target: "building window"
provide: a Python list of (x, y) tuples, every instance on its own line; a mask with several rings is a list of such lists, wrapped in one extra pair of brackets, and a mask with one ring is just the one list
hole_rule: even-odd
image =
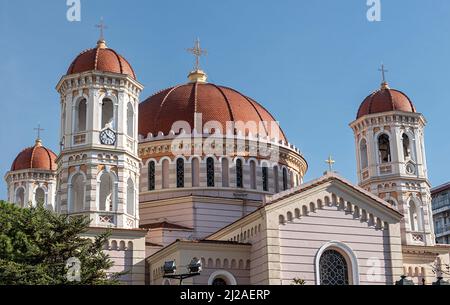
[(417, 208), (416, 204), (412, 199), (409, 203), (409, 217), (410, 227), (411, 231), (421, 231), (422, 229), (422, 218), (420, 213), (420, 209)]
[(330, 249), (323, 252), (320, 258), (319, 264), (320, 280), (320, 285), (348, 285), (349, 283), (348, 265), (346, 260), (342, 254), (335, 250)]
[(15, 198), (15, 202), (18, 206), (22, 207), (26, 206), (24, 205), (25, 197), (25, 191), (23, 187), (21, 187), (16, 190)]
[(113, 118), (114, 113), (114, 109), (113, 102), (109, 99), (105, 98), (102, 102), (101, 122), (101, 129), (108, 128), (114, 129)]
[(362, 139), (360, 143), (360, 155), (361, 169), (364, 169), (368, 167), (368, 158), (367, 147), (367, 143), (365, 139)]
[(283, 173), (283, 190), (287, 190), (288, 189), (288, 185), (287, 170), (286, 168), (283, 168), (282, 175)]
[(35, 192), (35, 196), (34, 201), (35, 201), (35, 205), (42, 204), (40, 205), (44, 205), (46, 204), (45, 199), (45, 191), (41, 188), (37, 188)]
[(207, 173), (207, 186), (210, 187), (214, 187), (215, 183), (215, 179), (214, 181), (215, 175), (214, 164), (214, 160), (212, 157), (208, 157), (210, 158), (207, 158), (207, 169), (206, 167)]
[(226, 286), (227, 284), (226, 280), (225, 280), (222, 278), (218, 277), (214, 279), (212, 283), (213, 286)]
[(279, 191), (279, 175), (278, 166), (274, 166), (273, 170), (274, 172), (274, 187), (275, 193), (278, 193)]
[(252, 190), (257, 188), (256, 183), (256, 162), (252, 160), (250, 162), (250, 182)]
[(226, 158), (222, 158), (222, 187), (229, 187), (229, 160)]
[(239, 188), (243, 188), (243, 174), (242, 161), (241, 159), (237, 159), (236, 162), (236, 186)]
[(103, 172), (100, 177), (99, 182), (98, 194), (99, 196), (99, 210), (102, 211), (113, 211), (115, 210), (114, 185), (114, 180), (112, 174), (107, 172)]
[(386, 163), (391, 162), (390, 142), (389, 137), (388, 135), (384, 134), (383, 134), (379, 136), (378, 140), (378, 144), (379, 156), (381, 163)]
[(192, 183), (192, 187), (198, 187), (199, 185), (199, 171), (200, 173), (199, 166), (199, 159), (197, 158), (193, 158), (191, 162)]
[(268, 168), (266, 167), (262, 167), (262, 175), (263, 189), (264, 191), (268, 191)]
[(168, 188), (170, 187), (169, 176), (169, 161), (166, 159), (162, 161), (162, 188)]
[(155, 190), (155, 163), (154, 161), (150, 161), (148, 167), (148, 190)]
[(182, 158), (178, 158), (176, 163), (177, 179), (177, 187), (179, 188), (183, 188), (184, 186), (184, 161)]
[(402, 138), (403, 154), (405, 159), (409, 157), (410, 157), (410, 140), (408, 136), (409, 135), (404, 134), (403, 133)]
[(79, 212), (84, 211), (85, 191), (85, 180), (82, 174), (78, 173), (73, 176), (71, 181), (70, 188), (70, 211), (73, 212)]
[(131, 103), (128, 103), (127, 110), (127, 135), (130, 137), (134, 137), (134, 112), (133, 107)]
[(75, 132), (82, 132), (86, 131), (86, 125), (87, 107), (87, 103), (86, 99), (83, 99), (79, 101), (79, 102), (76, 109), (76, 111)]
[(135, 189), (133, 181), (130, 177), (127, 182), (127, 213), (134, 216), (135, 214)]

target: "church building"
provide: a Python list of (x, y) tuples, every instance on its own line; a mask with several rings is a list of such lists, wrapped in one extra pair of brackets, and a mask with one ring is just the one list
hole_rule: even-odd
[(432, 284), (438, 276), (449, 279), (444, 270), (449, 261), (450, 246), (436, 243), (425, 152), (424, 131), (426, 120), (406, 94), (391, 88), (384, 79), (379, 88), (364, 99), (350, 127), (354, 133), (358, 182), (354, 184), (331, 170), (309, 182), (303, 181), (308, 168), (307, 159), (294, 144), (290, 143), (278, 122), (263, 105), (233, 88), (211, 83), (198, 62), (203, 52), (198, 41), (191, 51), (198, 58), (185, 83), (162, 89), (141, 102), (140, 94), (143, 88), (130, 63), (101, 39), (94, 48), (83, 51), (73, 60), (55, 88), (60, 96), (60, 150), (57, 154), (45, 147), (41, 139), (18, 154), (5, 178), (8, 190), (8, 200), (24, 208), (41, 203), (55, 212), (73, 216), (84, 215), (92, 221), (86, 237), (93, 237), (108, 228), (112, 228), (112, 235), (104, 250), (114, 262), (111, 272), (128, 271), (121, 279), (125, 284), (179, 284), (176, 280), (165, 277), (164, 263), (175, 260), (179, 273), (194, 257), (203, 263), (200, 275), (184, 280), (183, 284), (238, 285), (290, 284), (303, 279), (306, 284), (331, 285), (392, 285), (404, 275), (418, 284)]

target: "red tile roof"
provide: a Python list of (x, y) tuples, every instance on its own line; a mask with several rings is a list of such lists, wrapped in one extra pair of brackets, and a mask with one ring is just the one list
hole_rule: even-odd
[(357, 115), (357, 119), (365, 115), (392, 111), (417, 112), (412, 102), (407, 95), (400, 91), (394, 89), (390, 89), (386, 84), (380, 89), (374, 92), (365, 99), (360, 106)]
[(57, 167), (56, 163), (57, 155), (49, 149), (43, 146), (39, 140), (38, 140), (34, 146), (25, 149), (17, 155), (11, 167), (11, 171), (15, 171), (27, 169), (35, 169), (48, 170), (55, 171)]
[(135, 72), (127, 60), (112, 49), (108, 48), (100, 41), (99, 41), (96, 48), (86, 50), (79, 54), (72, 63), (67, 71), (67, 75), (91, 71), (97, 71), (117, 73), (122, 74), (126, 74), (136, 79)]
[[(221, 125), (223, 134), (226, 130), (226, 123), (230, 121), (236, 122), (241, 121), (245, 123), (250, 122), (255, 122), (258, 129), (251, 134), (254, 136), (258, 133), (263, 136), (268, 135), (272, 138), (276, 137), (281, 141), (288, 142), (281, 128), (277, 125), (273, 133), (270, 125), (259, 128), (260, 122), (266, 122), (269, 124), (276, 121), (274, 117), (262, 106), (252, 99), (230, 88), (209, 83), (196, 82), (181, 85), (166, 89), (155, 94), (140, 104), (139, 109), (139, 133), (145, 137), (151, 132), (155, 137), (160, 131), (167, 135), (172, 129), (173, 122), (184, 121), (189, 123), (191, 129), (194, 129), (194, 113), (202, 113), (202, 124), (211, 121), (218, 121)], [(174, 130), (177, 134), (180, 130)]]

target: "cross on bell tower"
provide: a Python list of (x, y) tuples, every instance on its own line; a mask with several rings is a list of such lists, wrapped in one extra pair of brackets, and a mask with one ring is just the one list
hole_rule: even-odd
[(37, 128), (32, 129), (38, 132), (37, 133), (36, 144), (41, 144), (42, 140), (41, 142), (41, 131), (43, 131), (46, 129), (41, 128), (41, 126), (39, 122)]
[(381, 87), (384, 89), (388, 88), (388, 84), (386, 80), (386, 73), (389, 72), (387, 69), (386, 70), (384, 64), (381, 64), (381, 68), (377, 69), (382, 73), (382, 80)]
[(102, 16), (100, 19), (100, 23), (95, 25), (95, 27), (100, 29), (100, 36), (99, 41), (103, 41), (105, 40), (104, 37), (104, 30), (108, 28), (105, 24), (104, 22), (104, 18)]

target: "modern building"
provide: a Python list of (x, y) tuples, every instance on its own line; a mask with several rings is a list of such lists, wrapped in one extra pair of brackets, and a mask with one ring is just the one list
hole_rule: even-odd
[(431, 190), (432, 200), (432, 206), (436, 238), (436, 242), (442, 244), (450, 244), (450, 183), (447, 183), (436, 187)]

